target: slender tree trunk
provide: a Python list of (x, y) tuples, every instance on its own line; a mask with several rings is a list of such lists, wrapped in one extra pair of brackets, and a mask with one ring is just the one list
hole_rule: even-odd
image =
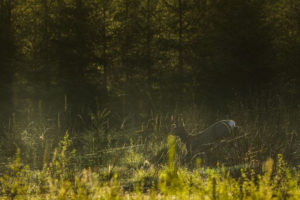
[(184, 78), (183, 59), (183, 54), (182, 56), (183, 50), (182, 44), (183, 42), (183, 7), (182, 0), (178, 0), (178, 13), (179, 21), (178, 40), (178, 81), (179, 81), (178, 85), (179, 97), (179, 108), (180, 110), (183, 103), (183, 99), (184, 93), (183, 95), (184, 89)]
[(183, 32), (183, 15), (182, 0), (178, 0), (179, 20), (179, 24), (178, 39), (179, 37), (178, 44), (179, 42), (178, 47), (178, 61), (179, 69), (178, 67), (179, 74), (183, 75), (183, 61), (182, 48)]
[(103, 16), (103, 58), (102, 56), (103, 61), (104, 77), (104, 98), (107, 98), (108, 96), (108, 85), (109, 71), (108, 67), (107, 50), (107, 18), (106, 14), (107, 10), (107, 3), (108, 2), (104, 1), (102, 6)]
[(43, 84), (44, 84), (46, 88), (45, 87), (46, 90), (50, 87), (51, 79), (50, 59), (49, 50), (49, 30), (48, 32), (49, 24), (49, 15), (48, 0), (42, 0), (43, 16), (43, 26), (41, 31), (43, 39), (41, 46), (42, 44), (42, 61), (44, 64), (44, 68), (45, 68), (42, 73), (43, 81), (44, 79)]
[(42, 4), (44, 12), (44, 18), (43, 35), (43, 39), (45, 47), (44, 46), (45, 50), (45, 55), (46, 63), (46, 67), (49, 67), (47, 66), (49, 63), (49, 33), (48, 29), (49, 25), (49, 15), (48, 0), (42, 0)]
[[(128, 57), (127, 59), (128, 55), (129, 42), (128, 44), (129, 36), (129, 27), (128, 29), (129, 21), (129, 0), (124, 0), (125, 12), (125, 17), (124, 24), (125, 22), (124, 31), (125, 36), (124, 37), (124, 41), (121, 48), (122, 49), (121, 52), (122, 67), (124, 71), (123, 70), (125, 77), (124, 75), (125, 80), (124, 81), (125, 85), (124, 89), (125, 93), (128, 92), (129, 88), (129, 84), (128, 81), (130, 77), (129, 78), (129, 74), (128, 70), (129, 68)], [(127, 95), (123, 95), (122, 98), (122, 113), (123, 117), (125, 116), (128, 110), (128, 100)]]
[(3, 135), (3, 130), (1, 127), (3, 124), (6, 126), (13, 111), (12, 89), (13, 77), (13, 72), (14, 72), (12, 63), (14, 51), (14, 43), (12, 35), (13, 34), (12, 27), (12, 18), (11, 14), (13, 1), (9, 0), (1, 0), (0, 3), (0, 45), (0, 101), (0, 136)]
[(150, 43), (151, 43), (151, 8), (151, 0), (147, 0), (147, 20), (146, 18), (147, 28), (146, 45), (146, 57), (147, 57), (146, 61), (147, 71), (147, 75), (148, 89), (151, 90), (152, 86), (152, 59)]
[(79, 76), (79, 80), (76, 81), (80, 81), (79, 85), (80, 84), (83, 82), (80, 82), (84, 79), (84, 66), (83, 66), (85, 62), (84, 59), (83, 55), (86, 53), (85, 50), (85, 40), (83, 32), (84, 26), (84, 17), (85, 17), (83, 12), (83, 5), (82, 0), (76, 0), (76, 16), (75, 18), (77, 22), (76, 31), (76, 41), (77, 43), (75, 48), (76, 48), (78, 56), (79, 56), (78, 59), (79, 62), (77, 62), (77, 71)]
[(47, 60), (45, 61), (48, 61), (48, 39), (49, 41), (48, 32), (49, 16), (48, 2), (48, 0), (42, 0), (43, 14), (43, 19), (44, 21), (43, 28), (42, 32), (43, 36), (44, 45), (46, 45), (45, 49), (46, 53), (44, 54), (46, 54), (46, 58)]

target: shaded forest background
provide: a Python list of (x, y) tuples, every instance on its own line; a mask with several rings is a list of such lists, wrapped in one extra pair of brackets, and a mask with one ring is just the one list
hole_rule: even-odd
[[(202, 106), (214, 113), (229, 113), (232, 108), (242, 105), (250, 110), (256, 108), (272, 110), (283, 104), (286, 110), (299, 112), (300, 86), (300, 1), (294, 0), (138, 0), (0, 0), (0, 118), (1, 124), (0, 137), (5, 138), (5, 132), (9, 132), (16, 120), (28, 123), (32, 120), (51, 119), (59, 126), (60, 120), (68, 119), (65, 124), (66, 129), (78, 130), (83, 126), (79, 119), (88, 120), (87, 115), (104, 109), (112, 111), (116, 126), (120, 126), (125, 118), (137, 125), (157, 113), (181, 113), (187, 110), (194, 110)], [(256, 110), (257, 116), (262, 110)]]

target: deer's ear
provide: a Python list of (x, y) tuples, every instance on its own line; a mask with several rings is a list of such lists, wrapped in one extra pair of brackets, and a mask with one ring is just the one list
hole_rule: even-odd
[(172, 123), (171, 125), (171, 129), (176, 129), (177, 127), (176, 123)]
[(177, 126), (180, 127), (184, 127), (185, 126), (184, 121), (182, 116), (179, 116), (177, 119)]
[(184, 123), (183, 119), (181, 119), (180, 124), (181, 127), (185, 127), (185, 123)]

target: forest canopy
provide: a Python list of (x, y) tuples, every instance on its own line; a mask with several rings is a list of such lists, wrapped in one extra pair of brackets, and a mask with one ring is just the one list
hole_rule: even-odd
[(100, 109), (108, 109), (116, 113), (122, 118), (130, 114), (137, 118), (147, 118), (152, 113), (181, 111), (192, 106), (204, 105), (216, 112), (228, 112), (228, 106), (238, 102), (248, 106), (257, 101), (273, 106), (284, 104), (293, 109), (299, 107), (300, 75), (300, 1), (294, 0), (150, 0), (0, 0), (0, 116), (1, 124), (8, 124), (15, 115), (25, 118), (26, 113), (37, 113), (41, 111), (48, 117), (52, 117), (68, 109), (73, 116)]

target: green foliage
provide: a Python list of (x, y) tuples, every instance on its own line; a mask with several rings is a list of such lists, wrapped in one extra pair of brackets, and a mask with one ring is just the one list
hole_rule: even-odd
[(79, 171), (75, 168), (71, 162), (75, 154), (70, 148), (71, 141), (66, 134), (53, 157), (52, 161), (41, 170), (34, 171), (21, 164), (20, 157), (20, 150), (17, 151), (16, 158), (9, 166), (7, 171), (0, 177), (1, 199), (71, 199), (75, 200), (84, 199), (158, 199), (225, 199), (229, 200), (240, 199), (300, 199), (299, 174), (299, 168), (295, 169), (290, 169), (284, 160), (282, 155), (278, 155), (276, 163), (270, 158), (263, 165), (262, 174), (258, 174), (250, 169), (242, 169), (240, 177), (236, 179), (230, 175), (230, 171), (225, 169), (225, 167), (207, 168), (202, 167), (199, 159), (196, 169), (190, 170), (182, 167), (175, 159), (175, 139), (172, 135), (168, 137), (168, 164), (160, 169), (155, 169), (155, 167), (149, 163), (133, 172), (134, 179), (127, 179), (133, 182), (133, 189), (126, 192), (126, 188), (122, 179), (122, 174), (113, 173), (111, 179), (100, 179), (99, 174), (90, 168)]
[(165, 193), (169, 193), (171, 194), (177, 191), (177, 192), (182, 193), (185, 189), (185, 182), (186, 184), (184, 177), (185, 172), (182, 170), (178, 170), (178, 166), (176, 166), (175, 157), (175, 137), (173, 136), (169, 136), (168, 139), (168, 165), (165, 170), (162, 170), (159, 174), (159, 179), (158, 186), (159, 190)]
[(3, 176), (0, 177), (0, 190), (1, 190), (0, 194), (3, 195), (7, 196), (13, 200), (16, 196), (30, 194), (32, 189), (30, 184), (28, 184), (30, 179), (32, 175), (32, 172), (30, 171), (28, 166), (26, 166), (22, 165), (20, 155), (20, 149), (17, 149), (16, 156), (15, 160), (10, 164), (9, 163), (8, 169)]
[(50, 196), (58, 196), (58, 199), (66, 199), (71, 191), (72, 188), (71, 181), (74, 181), (74, 166), (75, 168), (74, 161), (75, 151), (70, 151), (69, 149), (71, 142), (71, 141), (67, 132), (63, 140), (59, 143), (58, 148), (54, 153), (52, 161), (49, 165), (49, 167), (45, 165), (43, 171), (47, 174), (48, 174), (47, 180), (49, 185), (49, 190)]

